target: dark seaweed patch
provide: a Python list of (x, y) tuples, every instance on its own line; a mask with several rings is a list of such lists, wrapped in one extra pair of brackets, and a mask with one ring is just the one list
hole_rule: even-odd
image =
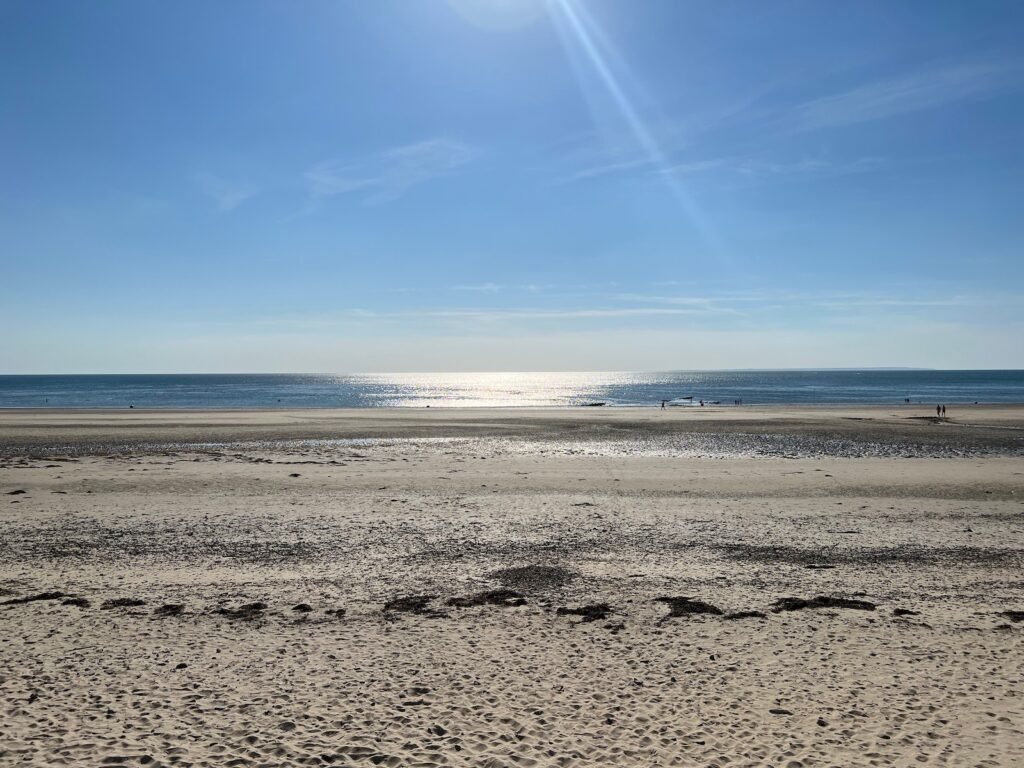
[(101, 605), (101, 609), (125, 608), (130, 607), (138, 607), (146, 605), (146, 601), (138, 598), (117, 598), (104, 601)]
[(574, 615), (582, 617), (582, 622), (585, 623), (606, 619), (612, 611), (611, 605), (605, 603), (584, 605), (578, 608), (559, 607), (556, 611), (557, 615)]
[(0, 605), (17, 605), (40, 601), (48, 601), (60, 599), (66, 597), (65, 593), (57, 591), (51, 591), (5, 601)]
[(669, 606), (669, 613), (666, 618), (673, 618), (696, 614), (723, 615), (723, 611), (717, 607), (706, 602), (683, 596), (678, 596), (674, 597), (659, 597), (654, 600)]
[(876, 607), (875, 604), (866, 601), (824, 596), (818, 596), (809, 600), (800, 598), (788, 597), (777, 600), (772, 607), (773, 612), (794, 611), (808, 609), (829, 608), (874, 611)]
[(411, 595), (395, 598), (385, 603), (383, 610), (387, 613), (396, 612), (410, 613), (423, 615), (436, 613), (437, 612), (429, 608), (429, 604), (436, 598), (436, 595)]
[(551, 589), (564, 586), (570, 583), (577, 575), (562, 566), (557, 566), (533, 564), (525, 566), (502, 569), (494, 572), (489, 575), (509, 588), (525, 592)]
[(215, 611), (218, 614), (233, 620), (250, 621), (263, 618), (268, 605), (263, 602), (258, 601), (245, 604), (236, 609), (220, 608)]
[(724, 616), (724, 619), (729, 620), (738, 620), (750, 618), (758, 618), (762, 619), (767, 618), (766, 614), (760, 611), (744, 611), (729, 613)]
[(486, 605), (496, 605), (502, 607), (515, 607), (525, 605), (527, 601), (521, 593), (507, 589), (501, 589), (481, 592), (470, 596), (450, 598), (447, 602), (449, 606), (462, 608)]
[(154, 610), (154, 615), (164, 617), (180, 616), (184, 612), (185, 606), (182, 604), (166, 604), (159, 607)]
[(770, 564), (782, 563), (814, 568), (826, 568), (838, 565), (881, 565), (890, 564), (925, 565), (949, 563), (960, 563), (974, 565), (1006, 565), (1024, 561), (1024, 551), (1019, 549), (974, 547), (925, 547), (909, 545), (877, 548), (799, 547), (780, 545), (763, 545), (731, 544), (716, 548), (731, 560)]

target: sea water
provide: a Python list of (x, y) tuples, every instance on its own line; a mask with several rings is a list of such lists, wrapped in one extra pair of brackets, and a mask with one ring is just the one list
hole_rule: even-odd
[(725, 404), (860, 404), (921, 403), (1024, 403), (1024, 371), (1018, 370), (846, 370), (788, 371), (417, 373), (340, 375), (300, 374), (37, 375), (0, 376), (0, 408), (355, 408), (396, 407), (479, 407), (628, 406), (659, 405), (663, 400), (673, 407), (699, 406), (700, 402)]

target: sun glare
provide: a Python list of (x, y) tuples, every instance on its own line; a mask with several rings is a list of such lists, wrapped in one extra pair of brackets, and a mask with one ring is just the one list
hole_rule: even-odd
[[(637, 147), (646, 157), (651, 168), (665, 183), (679, 207), (713, 253), (724, 261), (725, 252), (718, 237), (693, 198), (674, 175), (664, 153), (628, 94), (628, 73), (615, 71), (614, 62), (621, 59), (612, 48), (612, 44), (588, 13), (583, 4), (572, 0), (552, 0), (553, 18), (571, 57), (582, 53), (582, 59), (589, 64), (632, 135)], [(586, 89), (586, 85), (581, 81), (581, 88)]]

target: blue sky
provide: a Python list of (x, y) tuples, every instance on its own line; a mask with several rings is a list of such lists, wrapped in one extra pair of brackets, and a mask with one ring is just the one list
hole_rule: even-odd
[(0, 0), (0, 323), (0, 373), (218, 371), (581, 370), (852, 366), (1024, 367), (1024, 142), (1024, 5), (1017, 2), (685, 2), (681, 0), (445, 0), (160, 2), (129, 0), (81, 3)]

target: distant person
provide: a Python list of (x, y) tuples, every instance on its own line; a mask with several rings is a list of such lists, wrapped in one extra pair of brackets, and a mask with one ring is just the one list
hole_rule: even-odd
[(941, 408), (941, 412), (942, 418), (946, 418), (946, 406), (943, 404)]
[(663, 409), (663, 411), (666, 407), (666, 402), (667, 401), (663, 400), (661, 402), (661, 409)]
[(700, 406), (703, 407), (704, 405), (704, 401), (702, 400), (700, 400)]
[(941, 418), (942, 413), (941, 409), (941, 405), (936, 404), (936, 412), (937, 418)]

